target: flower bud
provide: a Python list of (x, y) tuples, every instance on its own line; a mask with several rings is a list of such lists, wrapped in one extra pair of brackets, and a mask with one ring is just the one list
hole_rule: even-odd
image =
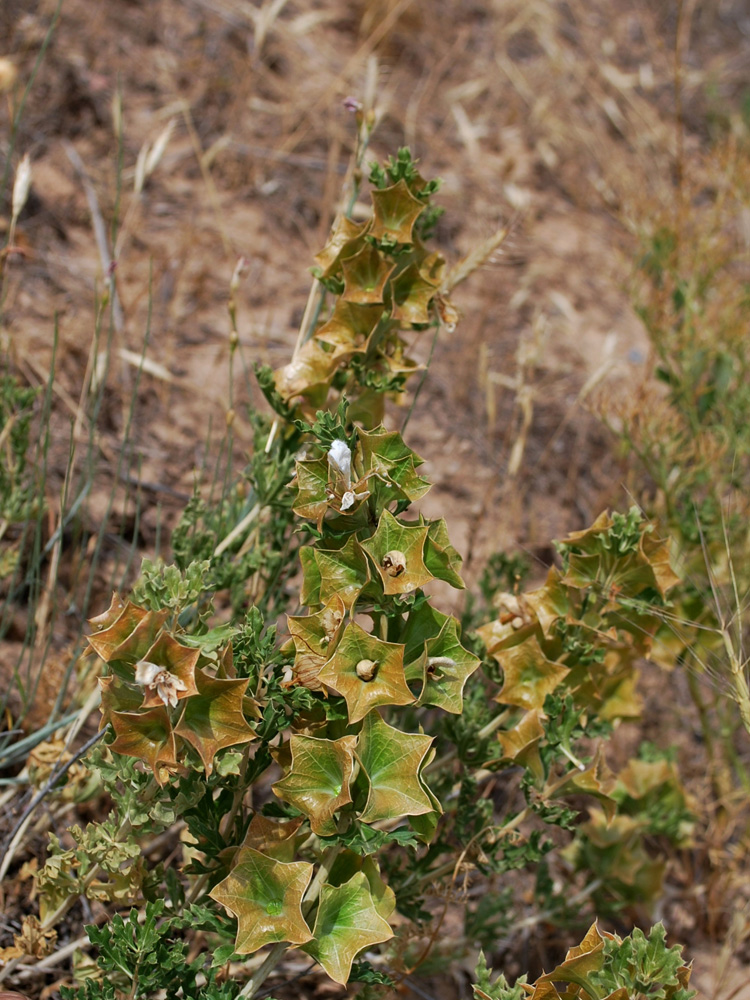
[(367, 659), (362, 659), (357, 664), (355, 670), (358, 677), (362, 680), (366, 682), (373, 680), (377, 672), (378, 665), (377, 662)]
[(398, 577), (404, 573), (406, 569), (406, 558), (403, 552), (399, 550), (390, 550), (383, 558), (381, 562), (382, 569), (390, 576), (394, 578)]

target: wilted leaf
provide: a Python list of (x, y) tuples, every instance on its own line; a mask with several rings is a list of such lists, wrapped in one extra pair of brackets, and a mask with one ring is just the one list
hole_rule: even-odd
[(312, 936), (302, 914), (301, 903), (312, 877), (313, 866), (305, 862), (285, 863), (265, 855), (252, 848), (244, 847), (238, 851), (235, 865), (229, 875), (215, 886), (208, 894), (237, 917), (239, 926), (234, 950), (239, 954), (249, 954), (268, 944), (286, 941), (296, 946), (310, 940)]
[(370, 788), (365, 808), (361, 816), (362, 821), (368, 823), (427, 813), (433, 810), (433, 802), (421, 784), (419, 774), (421, 765), (432, 744), (432, 737), (401, 732), (385, 723), (376, 711), (365, 717), (357, 749), (357, 755), (369, 782)]
[(414, 702), (414, 697), (406, 682), (403, 666), (403, 648), (401, 644), (385, 642), (370, 634), (353, 622), (346, 627), (334, 654), (318, 674), (319, 680), (343, 696), (346, 700), (350, 723), (356, 723), (375, 707), (387, 705), (404, 705)]
[(555, 795), (562, 797), (575, 794), (583, 794), (595, 797), (600, 801), (609, 821), (613, 818), (616, 812), (616, 803), (612, 796), (615, 786), (615, 778), (602, 756), (601, 747), (598, 747), (594, 758), (590, 765), (582, 771), (573, 771), (566, 782), (555, 789)]
[(330, 345), (337, 356), (342, 357), (351, 354), (367, 351), (370, 345), (370, 339), (383, 315), (383, 304), (365, 305), (339, 300), (336, 304), (331, 318), (316, 331), (315, 338), (321, 342)]
[(329, 384), (338, 366), (338, 360), (335, 354), (324, 350), (323, 346), (315, 339), (310, 339), (296, 352), (291, 362), (274, 373), (276, 389), (284, 401), (298, 395), (308, 395)]
[(271, 786), (275, 794), (301, 811), (309, 818), (312, 831), (320, 836), (331, 836), (336, 833), (335, 812), (352, 801), (349, 786), (354, 764), (353, 750), (357, 738), (353, 736), (346, 736), (334, 741), (292, 734), (290, 741), (292, 763), (289, 771), (282, 780)]
[(328, 507), (329, 502), (328, 491), (329, 471), (327, 459), (323, 458), (310, 460), (296, 461), (296, 477), (289, 486), (297, 491), (292, 504), (292, 509), (298, 516), (316, 521), (319, 530)]
[(365, 874), (360, 872), (356, 874), (346, 883), (336, 886), (323, 884), (313, 932), (314, 940), (308, 944), (303, 949), (319, 962), (331, 979), (345, 986), (348, 981), (353, 960), (360, 951), (391, 938), (393, 933), (387, 921), (377, 912)]
[(255, 734), (247, 722), (243, 710), (243, 697), (249, 683), (248, 679), (227, 680), (212, 678), (199, 669), (195, 674), (198, 693), (186, 701), (184, 711), (175, 732), (194, 746), (203, 761), (207, 776), (212, 774), (214, 755), (222, 748), (246, 743), (255, 738)]

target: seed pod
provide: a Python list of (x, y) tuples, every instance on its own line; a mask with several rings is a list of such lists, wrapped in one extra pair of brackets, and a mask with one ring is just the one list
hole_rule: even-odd
[(403, 552), (399, 550), (391, 550), (382, 558), (381, 565), (384, 571), (390, 576), (394, 578), (398, 577), (404, 573), (406, 569), (406, 558)]
[(355, 669), (358, 677), (362, 680), (366, 682), (373, 680), (377, 672), (378, 665), (377, 662), (367, 659), (362, 659), (357, 664)]

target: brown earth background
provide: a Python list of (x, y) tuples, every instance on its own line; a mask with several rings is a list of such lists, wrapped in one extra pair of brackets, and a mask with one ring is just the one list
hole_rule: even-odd
[[(309, 288), (309, 268), (333, 221), (356, 130), (342, 99), (374, 94), (378, 123), (370, 151), (376, 160), (409, 144), (426, 176), (443, 178), (436, 243), (453, 263), (505, 223), (511, 233), (496, 255), (454, 294), (463, 317), (455, 333), (442, 333), (409, 430), (408, 444), (427, 459), (426, 473), (436, 484), (423, 506), (427, 515), (445, 515), (472, 582), (490, 551), (523, 551), (545, 565), (551, 540), (586, 525), (606, 506), (628, 507), (634, 486), (600, 415), (616, 422), (618, 407), (648, 404), (649, 342), (631, 306), (638, 226), (669, 199), (679, 146), (689, 163), (741, 105), (750, 57), (750, 10), (745, 2), (561, 0), (274, 0), (106, 0), (1, 0), (0, 55), (11, 55), (22, 81), (28, 80), (54, 18), (59, 18), (24, 108), (11, 164), (30, 153), (34, 184), (15, 237), (21, 251), (9, 258), (1, 339), (7, 360), (30, 385), (45, 385), (54, 364), (53, 409), (47, 478), (51, 534), (63, 490), (71, 439), (96, 442), (97, 474), (84, 508), (91, 540), (106, 521), (102, 556), (85, 611), (105, 608), (112, 577), (127, 564), (122, 538), (134, 539), (137, 556), (160, 551), (207, 458), (214, 455), (233, 399), (236, 456), (240, 464), (252, 441), (242, 408), (262, 401), (248, 368), (255, 362), (281, 366), (292, 353)], [(82, 609), (68, 599), (90, 550), (63, 558), (48, 660), (40, 690), (40, 719), (58, 684)], [(707, 995), (727, 997), (745, 981), (741, 970), (715, 990), (718, 954), (712, 944), (694, 949), (697, 984)], [(85, 403), (97, 376), (91, 353), (98, 325), (108, 339), (107, 393), (93, 429)], [(228, 296), (230, 279), (240, 256), (247, 264), (237, 295), (240, 350), (230, 381)], [(110, 254), (121, 308), (113, 327), (99, 323)], [(25, 629), (23, 608), (0, 650), (4, 684)], [(139, 154), (165, 139), (164, 149), (140, 192), (134, 190)], [(9, 102), (0, 107), (0, 156), (8, 158)], [(682, 104), (681, 129), (675, 119), (676, 64)], [(113, 247), (108, 234), (116, 214), (122, 222)], [(99, 215), (106, 235), (98, 243), (93, 222)], [(425, 361), (429, 344), (417, 343), (414, 354)]]

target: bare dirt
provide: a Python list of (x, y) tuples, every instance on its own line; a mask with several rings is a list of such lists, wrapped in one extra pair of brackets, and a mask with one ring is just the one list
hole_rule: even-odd
[[(686, 4), (680, 18), (675, 3), (500, 0), (306, 0), (258, 4), (243, 0), (65, 1), (25, 105), (12, 153), (9, 148), (10, 102), (0, 112), (0, 152), (14, 168), (23, 152), (32, 156), (33, 186), (10, 260), (0, 333), (9, 363), (32, 385), (44, 385), (54, 364), (54, 411), (47, 488), (53, 517), (63, 486), (72, 426), (81, 451), (88, 439), (92, 341), (108, 345), (107, 394), (94, 428), (98, 472), (85, 508), (85, 554), (106, 519), (103, 570), (93, 582), (89, 611), (96, 612), (127, 559), (120, 538), (133, 538), (136, 555), (153, 553), (190, 496), (197, 471), (216, 450), (232, 402), (238, 461), (252, 444), (242, 407), (261, 402), (249, 370), (254, 362), (282, 365), (292, 352), (308, 292), (311, 257), (324, 243), (353, 144), (354, 126), (341, 101), (373, 90), (379, 119), (371, 154), (378, 159), (409, 143), (427, 175), (443, 177), (437, 242), (452, 263), (505, 222), (511, 231), (500, 252), (454, 294), (463, 316), (455, 334), (442, 333), (407, 437), (435, 484), (423, 510), (446, 517), (472, 581), (489, 552), (526, 550), (542, 566), (551, 559), (550, 541), (589, 523), (605, 506), (627, 507), (629, 474), (597, 412), (605, 408), (611, 418), (649, 373), (648, 340), (634, 311), (631, 280), (638, 230), (670, 188), (675, 150), (674, 51), (681, 50), (686, 155), (711, 139), (711, 123), (730, 117), (737, 103), (750, 23), (744, 3)], [(5, 0), (0, 7), (0, 55), (11, 55), (25, 85), (59, 6), (49, 0)], [(50, 666), (41, 682), (41, 718), (66, 666), (65, 651), (81, 608), (68, 606), (55, 621)], [(240, 256), (248, 262), (237, 296), (241, 355), (229, 377), (229, 281)], [(699, 954), (699, 983), (708, 996), (729, 996), (745, 975), (715, 989), (716, 952)], [(109, 257), (113, 258), (122, 318), (111, 327), (101, 320)], [(169, 130), (162, 154), (139, 194), (134, 190), (139, 154), (164, 136)], [(23, 633), (23, 621), (0, 649), (0, 665), (9, 670)], [(92, 220), (100, 215), (107, 245), (98, 244)], [(414, 353), (425, 361), (429, 344), (416, 344)], [(137, 383), (141, 352), (148, 361)]]

